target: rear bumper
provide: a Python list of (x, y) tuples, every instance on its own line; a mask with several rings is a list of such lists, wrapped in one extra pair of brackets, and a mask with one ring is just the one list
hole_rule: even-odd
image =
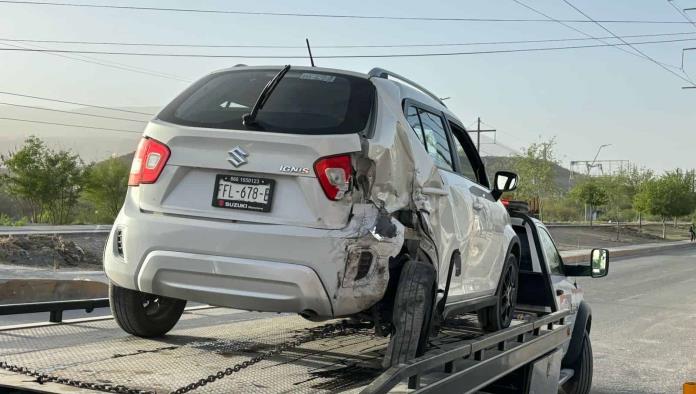
[(233, 305), (237, 308), (249, 310), (268, 310), (271, 305), (274, 311), (283, 312), (311, 311), (321, 316), (332, 316), (331, 304), (318, 276), (312, 269), (302, 265), (218, 256), (166, 251), (153, 251), (147, 255), (137, 277), (138, 288), (145, 292), (186, 299), (190, 299), (214, 305)]
[[(141, 212), (137, 205), (137, 188), (131, 188), (105, 248), (104, 265), (107, 276), (119, 286), (166, 296), (240, 309), (279, 312), (310, 313), (322, 318), (345, 316), (367, 309), (382, 298), (388, 281), (388, 260), (401, 250), (404, 228), (397, 222), (398, 233), (396, 237), (379, 241), (369, 233), (377, 213), (375, 207), (356, 204), (351, 222), (342, 230), (315, 229), (295, 226), (227, 222)], [(374, 256), (368, 272), (356, 280), (360, 253), (368, 250)]]

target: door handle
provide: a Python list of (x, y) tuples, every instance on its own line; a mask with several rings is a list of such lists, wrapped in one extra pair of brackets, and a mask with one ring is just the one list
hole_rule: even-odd
[(425, 194), (432, 195), (436, 195), (447, 196), (448, 192), (445, 190), (440, 188), (426, 187), (422, 189), (422, 193)]

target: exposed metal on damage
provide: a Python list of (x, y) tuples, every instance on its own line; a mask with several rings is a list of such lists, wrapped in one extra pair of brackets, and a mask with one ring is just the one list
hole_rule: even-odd
[[(335, 317), (366, 310), (382, 298), (389, 282), (389, 259), (398, 255), (407, 237), (421, 241), (421, 246), (437, 268), (439, 257), (433, 241), (434, 234), (433, 227), (439, 226), (439, 220), (432, 206), (438, 207), (440, 195), (428, 193), (433, 190), (442, 190), (445, 186), (432, 158), (424, 150), (413, 148), (420, 146), (420, 142), (400, 111), (400, 94), (394, 86), (379, 79), (371, 79), (380, 89), (378, 106), (381, 112), (376, 118), (375, 128), (381, 131), (367, 142), (363, 142), (364, 154), (368, 160), (356, 159), (356, 186), (363, 193), (353, 193), (353, 220), (349, 222), (348, 232), (354, 232), (355, 236), (339, 241), (344, 245), (337, 245), (337, 250), (345, 251), (345, 269), (337, 273), (337, 286), (332, 302), (335, 308), (340, 305), (340, 309), (334, 309)], [(405, 228), (403, 224), (391, 216), (401, 210), (411, 211), (420, 223), (414, 231)], [(359, 268), (360, 256), (363, 251), (370, 251), (374, 257), (368, 273), (359, 280), (355, 280)], [(440, 234), (444, 238), (454, 239), (454, 235)]]
[[(346, 263), (343, 271), (337, 273), (338, 285), (333, 297), (333, 305), (340, 305), (341, 309), (333, 310), (336, 316), (359, 312), (369, 308), (383, 297), (389, 281), (389, 259), (399, 253), (403, 244), (405, 230), (403, 225), (393, 218), (388, 218), (395, 231), (391, 234), (380, 234), (377, 230), (381, 215), (380, 210), (371, 204), (355, 204), (353, 211), (354, 218), (350, 225), (355, 236), (341, 241), (345, 255), (344, 259)], [(359, 268), (360, 256), (363, 251), (369, 251), (373, 257), (368, 273), (362, 278), (355, 280)]]

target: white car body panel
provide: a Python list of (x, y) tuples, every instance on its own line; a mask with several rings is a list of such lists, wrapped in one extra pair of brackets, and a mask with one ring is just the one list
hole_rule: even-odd
[[(458, 174), (437, 168), (404, 116), (402, 104), (405, 97), (435, 107), (456, 119), (447, 109), (420, 91), (384, 78), (370, 78), (376, 89), (376, 103), (371, 120), (374, 134), (365, 139), (358, 134), (312, 135), (187, 127), (156, 120), (149, 122), (144, 134), (169, 146), (172, 155), (156, 183), (130, 188), (123, 208), (118, 216), (104, 253), (106, 275), (119, 286), (172, 297), (246, 309), (299, 313), (309, 310), (321, 319), (350, 315), (372, 307), (384, 294), (389, 277), (388, 261), (400, 252), (406, 233), (403, 225), (391, 217), (397, 231), (392, 239), (372, 235), (380, 208), (391, 214), (404, 209), (422, 212), (436, 246), (435, 256), (431, 255), (438, 273), (438, 287), (444, 290), (451, 258), (458, 249), (462, 256), (461, 274), (452, 278), (448, 304), (495, 294), (502, 268), (515, 234), (504, 206), (492, 198), (490, 190)], [(353, 192), (337, 202), (326, 199), (313, 171), (303, 174), (289, 174), (278, 170), (285, 165), (312, 169), (317, 158), (346, 153), (371, 160), (374, 167), (368, 196)], [(271, 213), (222, 209), (211, 206), (212, 186), (217, 173), (239, 173), (275, 179), (276, 190)], [(376, 258), (365, 278), (353, 281), (358, 255), (361, 250), (370, 250)], [(228, 163), (228, 151), (238, 146), (249, 153), (248, 163), (237, 169)], [(248, 292), (263, 279), (263, 272), (252, 268), (254, 261), (267, 270), (268, 278), (255, 295)], [(289, 270), (288, 281), (281, 280), (288, 265), (300, 265)], [(325, 69), (293, 67), (298, 70), (345, 72)], [(123, 241), (121, 252), (115, 242), (119, 235)], [(167, 268), (166, 256), (177, 262)]]
[[(568, 310), (571, 312), (566, 318), (571, 330), (573, 329), (577, 315), (578, 308), (584, 299), (584, 291), (580, 288), (576, 286), (574, 278), (559, 274), (551, 273), (550, 278), (554, 293), (554, 301), (556, 310)], [(529, 243), (533, 250), (530, 255), (532, 260), (532, 267), (534, 272), (543, 272), (541, 266), (543, 262), (539, 260), (539, 253), (543, 254), (544, 259), (549, 260), (544, 250), (539, 251), (534, 243)], [(513, 225), (524, 227), (526, 231), (528, 240), (532, 240), (532, 230), (529, 223), (523, 223), (521, 219), (517, 218), (512, 218)], [(548, 230), (542, 222), (536, 219), (532, 219), (533, 224), (537, 229), (537, 231)], [(567, 352), (571, 342), (566, 342), (563, 346), (563, 354)], [(549, 271), (549, 267), (547, 265), (544, 270)]]

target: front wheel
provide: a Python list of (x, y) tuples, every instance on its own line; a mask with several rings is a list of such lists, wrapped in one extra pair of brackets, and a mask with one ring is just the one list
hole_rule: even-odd
[(497, 300), (495, 305), (483, 309), (478, 312), (479, 323), (485, 331), (494, 332), (509, 327), (512, 320), (517, 300), (517, 293), (519, 281), (519, 271), (517, 258), (514, 254), (510, 254), (507, 259), (503, 269), (497, 292)]
[(591, 344), (589, 334), (585, 330), (580, 354), (575, 362), (571, 367), (574, 371), (573, 375), (563, 386), (563, 391), (567, 394), (589, 394), (591, 389), (593, 373), (593, 357)]
[(423, 354), (425, 352), (430, 329), (434, 304), (436, 275), (435, 270), (430, 264), (409, 259), (404, 265), (401, 270), (395, 296), (392, 319), (393, 330), (383, 362), (385, 368), (398, 365)]
[(127, 333), (141, 337), (157, 337), (165, 334), (172, 329), (182, 314), (187, 301), (147, 293), (120, 287), (110, 282), (109, 287), (109, 296), (111, 311), (118, 325)]

